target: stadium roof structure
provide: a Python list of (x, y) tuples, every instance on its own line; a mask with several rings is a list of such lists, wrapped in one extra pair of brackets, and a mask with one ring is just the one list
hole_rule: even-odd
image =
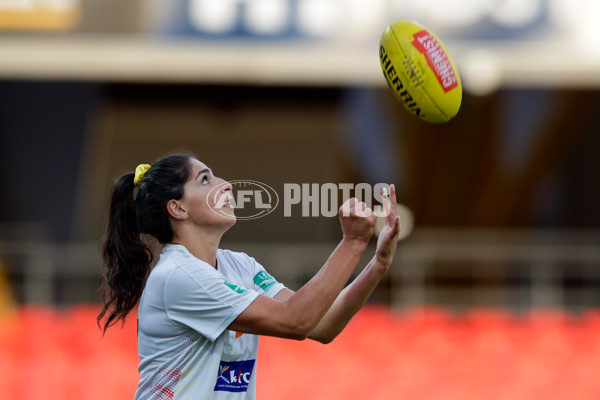
[[(78, 34), (53, 36), (6, 36), (0, 42), (0, 79), (60, 80), (126, 82), (145, 82), (309, 86), (385, 86), (375, 48), (328, 41), (320, 42), (219, 42), (190, 39), (182, 40), (150, 40), (144, 36)], [(484, 94), (501, 87), (552, 88), (600, 88), (600, 52), (576, 46), (570, 42), (526, 41), (497, 42), (461, 40), (446, 42), (456, 61), (466, 90), (475, 94)]]

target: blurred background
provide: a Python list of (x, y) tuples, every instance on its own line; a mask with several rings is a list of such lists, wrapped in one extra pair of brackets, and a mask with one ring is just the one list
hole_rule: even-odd
[[(385, 361), (368, 357), (377, 351), (371, 346), (355, 352), (367, 320), (388, 331), (424, 340), (411, 348), (411, 358), (398, 358), (397, 374), (413, 378), (409, 386), (365, 383), (362, 398), (531, 398), (599, 398), (600, 388), (587, 381), (600, 364), (600, 343), (588, 341), (598, 333), (595, 313), (600, 303), (600, 135), (600, 25), (600, 4), (593, 0), (511, 0), (507, 1), (377, 0), (0, 0), (0, 283), (0, 303), (3, 319), (0, 336), (0, 368), (20, 398), (38, 398), (34, 388), (24, 393), (24, 370), (54, 377), (56, 398), (130, 398), (136, 386), (135, 324), (110, 334), (124, 338), (101, 341), (93, 319), (101, 299), (97, 287), (102, 269), (98, 251), (111, 184), (119, 175), (174, 151), (192, 152), (225, 180), (256, 180), (283, 194), (284, 183), (395, 183), (404, 211), (405, 236), (399, 246), (394, 267), (371, 298), (371, 305), (357, 317), (354, 337), (332, 347), (335, 355), (309, 361), (319, 363), (341, 357), (363, 374)], [(465, 87), (459, 115), (444, 125), (429, 125), (408, 114), (387, 87), (378, 62), (378, 40), (386, 25), (398, 19), (414, 20), (433, 30), (444, 42), (456, 60)], [(263, 218), (238, 222), (226, 235), (221, 246), (251, 254), (284, 284), (296, 290), (319, 269), (341, 236), (337, 218), (302, 217), (299, 208), (286, 218), (281, 207)], [(305, 385), (278, 375), (276, 349), (283, 344), (269, 338), (265, 343), (265, 375), (259, 375), (259, 398), (278, 398)], [(72, 367), (79, 370), (80, 379), (112, 382), (88, 391), (65, 390)], [(300, 398), (345, 398), (342, 379)], [(376, 342), (408, 355), (406, 344), (363, 332)], [(308, 352), (281, 348), (288, 364), (307, 362)], [(528, 354), (531, 358), (508, 358), (501, 369), (485, 354)], [(471, 386), (475, 371), (489, 371), (480, 393)], [(122, 374), (98, 367), (100, 354), (106, 365), (122, 363)], [(73, 330), (87, 333), (87, 342), (73, 348)], [(462, 373), (440, 375), (450, 361)], [(47, 332), (58, 330), (41, 345), (35, 332)], [(450, 382), (442, 391), (423, 393), (446, 379)], [(574, 375), (563, 374), (574, 363), (583, 368)], [(509, 334), (517, 325), (527, 341)], [(571, 392), (557, 390), (568, 378)], [(47, 359), (54, 376), (38, 363)], [(322, 364), (331, 376), (339, 369)], [(466, 364), (478, 366), (470, 371), (459, 369)]]

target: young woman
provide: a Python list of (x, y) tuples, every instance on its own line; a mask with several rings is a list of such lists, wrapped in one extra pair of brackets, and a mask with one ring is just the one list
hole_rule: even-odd
[[(152, 166), (140, 164), (135, 173), (127, 173), (116, 182), (112, 190), (106, 235), (102, 243), (102, 253), (106, 268), (103, 281), (104, 306), (98, 318), (104, 330), (124, 318), (138, 304), (138, 340), (140, 379), (135, 399), (255, 399), (255, 363), (259, 334), (301, 340), (309, 338), (326, 344), (334, 339), (363, 305), (391, 264), (400, 228), (393, 185), (384, 196), (384, 206), (388, 214), (373, 258), (356, 279), (344, 288), (372, 236), (376, 218), (362, 202), (350, 198), (340, 208), (342, 239), (318, 273), (296, 293), (274, 280), (257, 261), (245, 254), (219, 249), (220, 238), (235, 222), (233, 202), (222, 199), (231, 199), (231, 185), (214, 175), (206, 165), (189, 155), (172, 155), (156, 161)], [(153, 254), (147, 238), (153, 238), (163, 246), (158, 261), (154, 267)]]

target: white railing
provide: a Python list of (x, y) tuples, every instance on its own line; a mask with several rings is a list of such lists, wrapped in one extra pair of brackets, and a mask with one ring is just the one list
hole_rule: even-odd
[[(548, 307), (578, 310), (600, 306), (600, 231), (456, 230), (417, 229), (409, 238), (400, 243), (394, 264), (385, 280), (373, 295), (373, 300), (401, 308), (429, 304), (457, 309), (475, 306), (493, 306), (518, 310), (533, 307)], [(41, 240), (20, 240), (0, 241), (0, 255), (5, 273), (11, 282), (13, 292), (19, 302), (64, 305), (80, 302), (100, 302), (100, 297), (97, 288), (102, 269), (97, 243), (81, 243), (57, 244)], [(245, 252), (256, 258), (278, 279), (293, 289), (297, 289), (315, 274), (326, 260), (337, 243), (283, 243), (223, 242), (223, 247)], [(360, 262), (365, 265), (375, 249), (371, 247)]]

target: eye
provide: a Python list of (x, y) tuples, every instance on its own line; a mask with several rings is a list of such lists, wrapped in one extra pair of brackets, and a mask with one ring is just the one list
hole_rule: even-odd
[(201, 178), (201, 182), (204, 184), (206, 184), (210, 183), (210, 182), (207, 175), (206, 175)]

